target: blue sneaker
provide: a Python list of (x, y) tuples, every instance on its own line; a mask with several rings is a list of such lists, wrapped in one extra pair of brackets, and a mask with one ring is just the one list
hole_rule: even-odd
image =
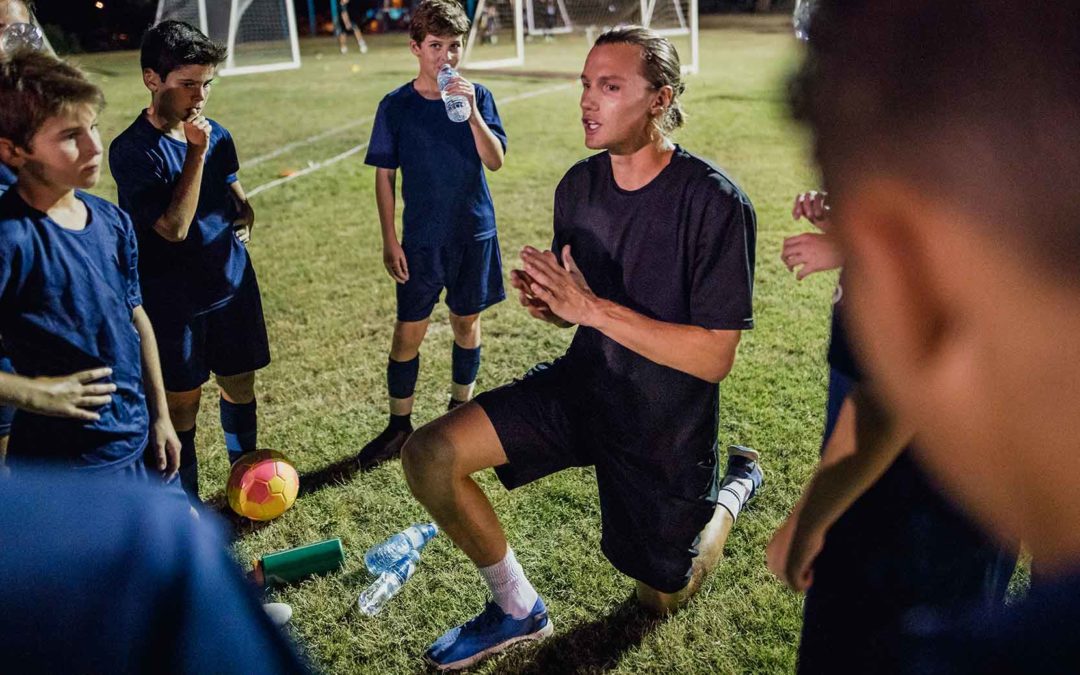
[(756, 450), (744, 446), (732, 445), (727, 448), (728, 458), (725, 474), (721, 482), (721, 489), (735, 480), (749, 480), (751, 484), (751, 490), (745, 501), (743, 506), (752, 499), (763, 484), (763, 473), (758, 462), (759, 454)]
[(500, 652), (520, 642), (541, 640), (553, 634), (553, 627), (544, 604), (539, 596), (530, 614), (525, 618), (518, 620), (505, 613), (495, 602), (489, 601), (482, 612), (471, 620), (444, 633), (427, 651), (424, 656), (426, 661), (440, 671), (465, 669), (492, 655)]

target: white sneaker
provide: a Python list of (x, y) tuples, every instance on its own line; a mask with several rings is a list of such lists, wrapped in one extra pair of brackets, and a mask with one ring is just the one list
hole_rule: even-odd
[(359, 49), (361, 54), (366, 54), (368, 51), (368, 47), (366, 43), (367, 42), (361, 41), (357, 44), (359, 45)]
[(265, 603), (262, 607), (275, 626), (282, 627), (286, 625), (291, 619), (293, 612), (291, 606), (285, 603)]

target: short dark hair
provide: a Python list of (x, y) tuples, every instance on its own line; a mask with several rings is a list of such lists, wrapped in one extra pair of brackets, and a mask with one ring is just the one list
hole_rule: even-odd
[(816, 155), (834, 197), (843, 199), (837, 190), (873, 170), (898, 177), (999, 227), (1001, 233), (1036, 254), (1036, 259), (1067, 270), (1079, 280), (1076, 263), (1080, 256), (1080, 37), (1080, 2), (1025, 3), (1014, 0), (955, 1), (925, 0), (820, 0), (811, 24), (807, 57), (791, 88), (794, 115), (809, 124), (814, 136)]
[(468, 34), (470, 24), (461, 4), (453, 0), (424, 0), (418, 7), (412, 17), (410, 24), (410, 39), (418, 43), (423, 42), (427, 35), (432, 35), (448, 37)]
[(625, 44), (637, 46), (641, 49), (641, 73), (652, 87), (658, 90), (665, 86), (671, 86), (673, 91), (671, 103), (663, 116), (656, 121), (656, 125), (661, 133), (667, 135), (683, 125), (685, 121), (685, 114), (682, 110), (680, 96), (685, 92), (685, 86), (682, 80), (680, 57), (673, 44), (665, 37), (653, 30), (639, 26), (623, 26), (605, 31), (596, 39), (594, 46), (613, 44)]
[(0, 136), (9, 140), (20, 147), (29, 149), (31, 140), (48, 119), (80, 104), (89, 104), (101, 109), (104, 105), (104, 95), (98, 87), (87, 79), (80, 70), (50, 55), (35, 51), (23, 50), (0, 62)]
[(182, 21), (168, 20), (156, 25), (145, 33), (141, 46), (141, 67), (155, 72), (163, 81), (173, 70), (187, 65), (216, 66), (223, 62), (227, 56), (226, 48), (213, 42), (195, 27)]

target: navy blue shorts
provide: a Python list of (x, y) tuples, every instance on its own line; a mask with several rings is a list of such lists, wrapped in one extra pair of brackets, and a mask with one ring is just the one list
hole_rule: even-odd
[(494, 469), (505, 487), (512, 489), (570, 467), (594, 466), (598, 486), (602, 525), (601, 549), (617, 570), (662, 592), (672, 593), (683, 589), (689, 583), (699, 535), (715, 512), (719, 484), (716, 448), (678, 465), (668, 460), (658, 461), (615, 448), (593, 412), (596, 403), (582, 399), (582, 388), (565, 360), (536, 367), (523, 378), (477, 396), (475, 400), (491, 420), (509, 462)]
[(397, 319), (404, 322), (420, 321), (428, 318), (439, 299), (442, 289), (446, 289), (446, 304), (452, 313), (458, 316), (473, 315), (505, 299), (500, 251), (497, 236), (480, 241), (454, 242), (435, 247), (403, 245), (410, 279), (404, 284), (397, 284)]
[[(897, 647), (905, 640), (904, 627), (910, 616), (927, 611), (942, 613), (959, 612), (975, 606), (1002, 602), (1015, 562), (1015, 553), (1001, 550), (938, 491), (916, 462), (909, 447), (864, 495), (829, 529), (822, 552), (814, 563), (814, 579), (806, 597), (798, 667), (800, 673), (864, 672), (885, 673), (903, 670), (902, 651)], [(842, 403), (855, 383), (837, 371), (831, 372), (826, 432), (831, 434)]]
[[(10, 435), (11, 426), (15, 413), (14, 406), (0, 406), (0, 437), (6, 436)], [(15, 372), (9, 357), (3, 356), (0, 359), (0, 371), (11, 374)]]
[(265, 367), (271, 360), (259, 289), (253, 268), (249, 264), (242, 282), (234, 297), (224, 306), (194, 317), (176, 317), (170, 315), (168, 309), (146, 308), (156, 334), (165, 387), (169, 392), (182, 392), (196, 389), (208, 380), (211, 372), (221, 376), (238, 375)]

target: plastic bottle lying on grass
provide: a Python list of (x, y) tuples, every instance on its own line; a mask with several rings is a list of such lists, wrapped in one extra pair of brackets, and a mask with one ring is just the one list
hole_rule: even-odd
[(369, 549), (364, 556), (365, 565), (371, 574), (377, 575), (388, 570), (414, 550), (418, 552), (422, 550), (430, 540), (436, 536), (438, 529), (434, 523), (414, 525)]
[(413, 549), (388, 570), (380, 574), (377, 580), (358, 597), (358, 605), (361, 611), (370, 616), (374, 616), (381, 612), (387, 603), (401, 588), (408, 579), (412, 577), (415, 572), (420, 555), (417, 550)]

